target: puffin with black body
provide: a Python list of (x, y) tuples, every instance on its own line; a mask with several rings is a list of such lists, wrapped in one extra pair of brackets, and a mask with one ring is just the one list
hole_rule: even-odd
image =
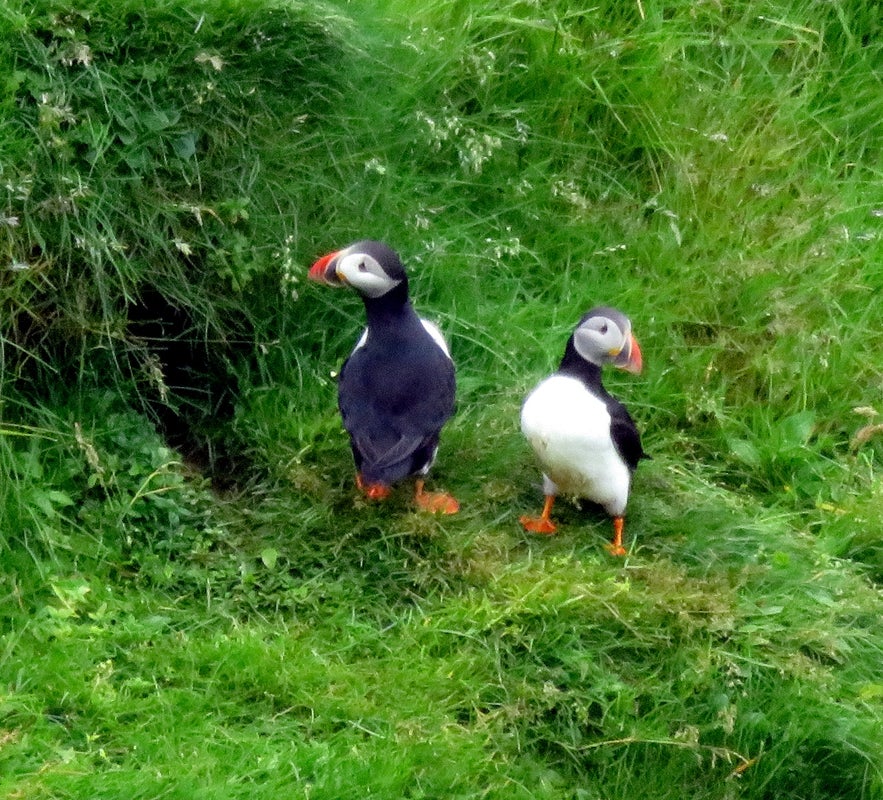
[(424, 479), (435, 459), (441, 430), (454, 411), (455, 375), (447, 344), (436, 326), (417, 315), (410, 301), (407, 276), (398, 254), (382, 242), (363, 240), (320, 258), (310, 269), (309, 278), (333, 286), (350, 286), (362, 296), (367, 316), (367, 327), (339, 373), (339, 408), (350, 440), (357, 471), (357, 486), (370, 499), (385, 499), (394, 483), (416, 475), (415, 501), (421, 509), (451, 514), (459, 510), (458, 502), (449, 494), (425, 492)]
[(628, 318), (615, 308), (597, 307), (584, 315), (568, 340), (558, 371), (540, 383), (527, 397), (522, 407), (521, 427), (543, 468), (545, 504), (540, 517), (522, 516), (520, 522), (530, 532), (551, 534), (557, 530), (550, 516), (556, 496), (560, 493), (585, 498), (601, 505), (613, 519), (614, 537), (608, 548), (613, 555), (625, 555), (622, 543), (623, 522), (632, 476), (640, 460), (645, 457), (638, 430), (626, 407), (606, 391), (602, 383), (602, 366), (607, 363), (637, 374), (642, 370), (642, 355)]

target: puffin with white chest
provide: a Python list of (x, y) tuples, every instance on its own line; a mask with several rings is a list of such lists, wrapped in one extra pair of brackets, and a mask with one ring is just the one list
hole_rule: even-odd
[(522, 407), (521, 426), (543, 469), (544, 509), (539, 517), (521, 516), (520, 523), (529, 532), (549, 534), (557, 531), (550, 514), (557, 494), (565, 494), (587, 499), (602, 506), (613, 519), (614, 537), (607, 549), (619, 557), (626, 553), (622, 543), (624, 517), (632, 476), (640, 460), (646, 458), (637, 427), (624, 405), (606, 391), (602, 383), (602, 366), (608, 363), (632, 373), (639, 373), (642, 368), (642, 355), (637, 341), (632, 333), (630, 320), (620, 311), (609, 307), (596, 307), (584, 315), (569, 338), (558, 370), (539, 384), (527, 397)]
[(410, 302), (407, 276), (398, 254), (383, 242), (363, 240), (318, 259), (308, 272), (311, 279), (332, 286), (350, 286), (363, 298), (368, 326), (339, 372), (339, 407), (350, 441), (357, 472), (356, 484), (368, 499), (385, 499), (393, 484), (415, 475), (415, 502), (422, 510), (451, 514), (459, 511), (459, 503), (449, 494), (424, 491), (424, 480), (436, 457), (441, 429), (455, 409), (455, 372), (447, 344), (436, 326), (418, 316)]

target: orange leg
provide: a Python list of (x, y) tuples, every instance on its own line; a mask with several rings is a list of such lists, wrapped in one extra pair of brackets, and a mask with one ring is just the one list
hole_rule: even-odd
[(621, 515), (613, 518), (614, 538), (607, 546), (608, 552), (615, 556), (625, 556), (627, 552), (622, 544), (622, 538), (624, 523), (624, 519)]
[(358, 489), (370, 500), (383, 500), (387, 498), (391, 492), (390, 486), (378, 483), (372, 484), (366, 484), (363, 479), (360, 473), (356, 474), (356, 484)]
[(459, 503), (452, 495), (442, 492), (428, 492), (424, 491), (424, 479), (418, 478), (415, 484), (415, 502), (419, 509), (433, 513), (454, 514), (459, 511)]
[(520, 522), (524, 529), (530, 532), (544, 534), (552, 534), (557, 531), (557, 527), (551, 520), (551, 513), (555, 500), (555, 495), (546, 495), (543, 509), (539, 517), (524, 516), (520, 517)]

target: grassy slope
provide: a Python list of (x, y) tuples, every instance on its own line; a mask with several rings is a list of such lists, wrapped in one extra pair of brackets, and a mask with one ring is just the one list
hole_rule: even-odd
[[(368, 232), (395, 243), (411, 266), (416, 299), (450, 334), (459, 369), (460, 411), (446, 433), (435, 478), (464, 502), (459, 517), (437, 521), (413, 514), (403, 496), (378, 509), (355, 500), (330, 374), (350, 346), (362, 318), (356, 299), (295, 283), (283, 315), (263, 322), (279, 342), (244, 380), (237, 428), (267, 472), (239, 495), (218, 498), (180, 468), (141, 415), (96, 392), (42, 411), (5, 455), (36, 512), (4, 540), (3, 611), (9, 625), (0, 650), (0, 789), (19, 797), (477, 797), (586, 798), (881, 797), (881, 639), (879, 442), (849, 443), (868, 419), (851, 409), (879, 404), (881, 343), (872, 300), (881, 287), (880, 136), (879, 48), (870, 12), (809, 4), (672, 5), (665, 16), (651, 3), (541, 14), (527, 3), (434, 3), (432, 11), (392, 1), (364, 10), (348, 35), (354, 84), (365, 78), (376, 91), (342, 103), (304, 155), (310, 202), (298, 206), (297, 262)], [(637, 415), (654, 458), (638, 472), (627, 531), (632, 553), (620, 564), (604, 555), (608, 521), (562, 503), (560, 536), (546, 540), (522, 535), (516, 516), (539, 503), (538, 475), (516, 429), (523, 392), (554, 364), (571, 324), (589, 304), (615, 302), (632, 315), (648, 363), (644, 377), (609, 378)], [(83, 418), (87, 436), (78, 443), (69, 431)]]

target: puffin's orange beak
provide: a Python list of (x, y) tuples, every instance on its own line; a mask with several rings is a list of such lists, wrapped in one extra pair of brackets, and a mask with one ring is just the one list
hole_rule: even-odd
[(322, 257), (313, 264), (308, 273), (308, 277), (312, 280), (334, 286), (340, 286), (342, 282), (336, 273), (336, 266), (334, 262), (340, 253), (340, 251), (335, 251)]
[(628, 342), (614, 361), (613, 364), (617, 367), (631, 373), (637, 374), (641, 372), (643, 367), (642, 354), (637, 339), (630, 333)]

